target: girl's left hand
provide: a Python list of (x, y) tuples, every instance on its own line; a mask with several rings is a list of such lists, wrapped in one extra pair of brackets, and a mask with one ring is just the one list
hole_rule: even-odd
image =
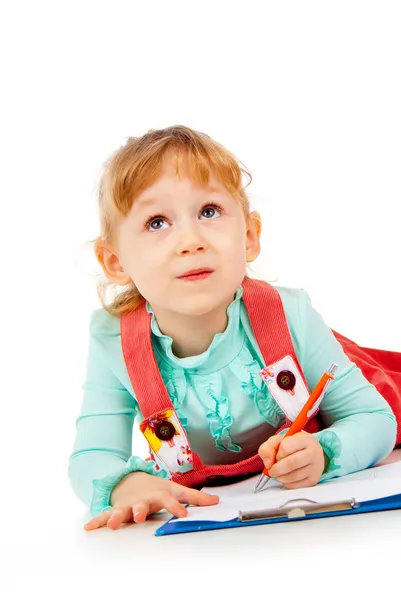
[(269, 438), (265, 443), (261, 445), (258, 452), (262, 459), (267, 469), (269, 469), (269, 475), (289, 489), (312, 486), (318, 483), (325, 468), (325, 456), (321, 445), (313, 435), (303, 431), (283, 439), (283, 435), (275, 435)]

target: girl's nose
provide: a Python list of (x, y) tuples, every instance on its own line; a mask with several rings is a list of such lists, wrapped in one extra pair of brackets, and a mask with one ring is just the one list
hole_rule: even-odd
[(186, 225), (179, 233), (179, 238), (177, 244), (177, 253), (182, 255), (185, 254), (192, 254), (205, 251), (207, 246), (205, 241), (201, 235), (199, 230), (196, 225)]
[(191, 245), (191, 246), (185, 249), (182, 249), (180, 253), (183, 254), (191, 254), (201, 252), (205, 250), (205, 247), (201, 245), (202, 246)]

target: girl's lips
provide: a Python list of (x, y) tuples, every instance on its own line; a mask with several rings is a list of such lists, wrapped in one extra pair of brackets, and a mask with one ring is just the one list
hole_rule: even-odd
[(179, 277), (179, 279), (183, 279), (188, 281), (192, 281), (206, 278), (212, 274), (214, 270), (206, 269), (196, 269), (198, 270), (189, 271), (183, 275)]

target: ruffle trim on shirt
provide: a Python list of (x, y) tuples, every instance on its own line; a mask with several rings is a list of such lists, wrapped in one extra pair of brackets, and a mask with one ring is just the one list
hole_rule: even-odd
[[(197, 377), (196, 387), (197, 389), (199, 400), (206, 410), (205, 417), (208, 423), (210, 432), (215, 441), (216, 450), (224, 451), (241, 452), (242, 448), (231, 439), (230, 428), (233, 423), (233, 419), (229, 412), (229, 406), (228, 399), (221, 395), (221, 376), (220, 371), (212, 374)], [(187, 382), (184, 370), (179, 368), (171, 370), (168, 364), (162, 362), (159, 366), (161, 374), (171, 401), (182, 424), (185, 430), (188, 420), (181, 412), (181, 406), (186, 396), (187, 386)]]
[(329, 460), (329, 462), (320, 480), (322, 482), (332, 477), (334, 472), (340, 469), (342, 466), (335, 461), (341, 456), (341, 443), (339, 438), (335, 432), (326, 429), (313, 434), (322, 447), (325, 454)]
[(285, 417), (284, 413), (280, 407), (270, 394), (259, 373), (261, 369), (258, 363), (252, 356), (248, 349), (244, 344), (239, 355), (228, 365), (234, 376), (240, 381), (242, 390), (250, 397), (255, 404), (259, 413), (268, 423), (277, 428)]
[(222, 395), (222, 379), (220, 371), (206, 376), (199, 376), (197, 380), (197, 391), (199, 391), (199, 399), (207, 411), (205, 416), (208, 422), (210, 432), (214, 439), (216, 448), (221, 451), (241, 452), (242, 448), (231, 439), (230, 428), (233, 424), (233, 418), (229, 411), (229, 403), (227, 398)]
[(113, 472), (102, 478), (93, 480), (93, 494), (90, 509), (91, 515), (94, 516), (104, 511), (113, 508), (110, 504), (110, 498), (113, 488), (127, 475), (133, 472), (140, 471), (166, 479), (170, 478), (170, 474), (162, 467), (158, 467), (154, 461), (146, 461), (133, 455), (127, 462), (125, 466), (120, 469)]

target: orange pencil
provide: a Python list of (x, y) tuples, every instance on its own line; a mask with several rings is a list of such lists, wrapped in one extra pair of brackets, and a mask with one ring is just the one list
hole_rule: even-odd
[[(296, 418), (293, 422), (283, 438), (293, 435), (302, 431), (311, 416), (309, 413), (314, 407), (320, 397), (320, 403), (326, 391), (333, 378), (338, 365), (333, 362), (328, 371), (324, 373)], [(264, 469), (257, 483), (254, 491), (257, 492), (263, 491), (267, 483), (271, 479), (267, 468)]]

